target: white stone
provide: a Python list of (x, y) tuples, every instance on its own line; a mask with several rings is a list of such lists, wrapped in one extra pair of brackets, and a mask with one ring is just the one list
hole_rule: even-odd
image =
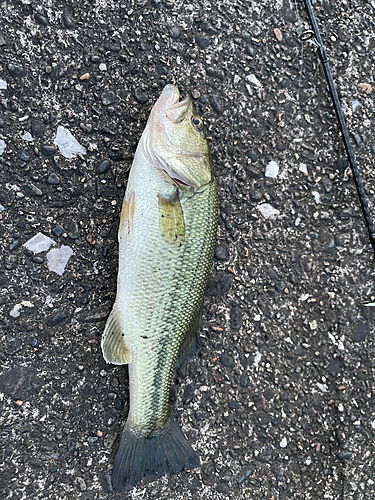
[(7, 82), (4, 80), (0, 79), (0, 90), (6, 90), (7, 88)]
[(22, 305), (20, 304), (16, 304), (10, 312), (10, 316), (16, 318), (20, 316), (20, 312), (22, 308)]
[(318, 382), (316, 384), (319, 389), (323, 392), (328, 392), (328, 386), (327, 384), (323, 384)]
[(234, 84), (236, 85), (240, 82), (241, 78), (239, 75), (235, 75), (234, 78)]
[(6, 147), (6, 144), (4, 140), (0, 139), (0, 155), (2, 155)]
[(279, 165), (274, 161), (272, 161), (267, 165), (265, 175), (266, 177), (275, 178), (278, 176), (279, 172)]
[(300, 163), (299, 167), (299, 171), (301, 171), (303, 173), (307, 176), (308, 174), (307, 165), (303, 163)]
[(361, 106), (361, 104), (357, 99), (353, 101), (352, 103), (352, 107), (353, 113), (357, 107)]
[(312, 330), (316, 330), (318, 326), (317, 323), (317, 322), (318, 321), (314, 320), (310, 322), (309, 323), (310, 329)]
[(286, 448), (286, 447), (288, 443), (286, 438), (284, 436), (280, 442), (280, 447), (282, 448)]
[(25, 243), (24, 244), (23, 246), (35, 253), (39, 253), (45, 251), (49, 249), (51, 245), (55, 244), (55, 241), (42, 233), (39, 232), (33, 237)]
[(67, 264), (70, 258), (73, 255), (73, 251), (71, 247), (62, 244), (61, 248), (56, 248), (49, 251), (46, 256), (47, 257), (48, 265), (49, 270), (52, 271), (61, 276), (64, 272)]
[(29, 142), (33, 141), (33, 138), (29, 132), (24, 132), (23, 135), (21, 133), (21, 138), (26, 141)]
[(257, 369), (258, 367), (262, 357), (262, 354), (258, 352), (257, 352), (254, 359), (254, 365)]
[(102, 71), (107, 71), (107, 65), (105, 63), (101, 63), (99, 66), (99, 70)]
[(262, 88), (262, 84), (261, 83), (254, 74), (251, 74), (246, 76), (246, 80), (254, 85), (259, 88)]
[(69, 130), (60, 125), (58, 127), (56, 136), (54, 140), (54, 144), (58, 146), (61, 154), (66, 158), (73, 158), (77, 155), (81, 153), (82, 154), (86, 154), (86, 149), (81, 145), (79, 143), (71, 133)]
[(262, 216), (266, 218), (267, 219), (271, 217), (276, 216), (280, 214), (280, 210), (276, 209), (269, 204), (268, 203), (264, 203), (257, 206), (258, 210), (261, 212)]
[(320, 203), (320, 194), (316, 191), (312, 191), (312, 195), (313, 195), (315, 199), (315, 203), (318, 204)]

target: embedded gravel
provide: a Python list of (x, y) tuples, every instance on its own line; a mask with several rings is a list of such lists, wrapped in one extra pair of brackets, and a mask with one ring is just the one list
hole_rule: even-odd
[[(316, 48), (299, 37), (310, 26), (301, 0), (255, 1), (101, 0), (62, 2), (55, 0), (8, 0), (0, 11), (0, 499), (151, 499), (170, 500), (263, 499), (273, 500), (302, 499), (363, 500), (375, 497), (374, 449), (375, 427), (374, 382), (375, 282), (374, 261), (355, 189)], [(204, 347), (182, 380), (176, 377), (171, 396), (176, 417), (202, 461), (199, 468), (173, 477), (149, 478), (126, 496), (111, 492), (110, 473), (128, 407), (127, 369), (105, 364), (100, 351), (100, 336), (115, 296), (118, 252), (117, 231), (121, 204), (132, 159), (152, 105), (166, 83), (177, 83), (183, 95), (189, 92), (205, 122), (219, 183), (220, 209), (218, 244), (205, 298), (202, 335)], [(374, 1), (315, 1), (314, 8), (330, 61), (370, 205), (375, 213)], [(35, 253), (23, 245), (39, 232), (50, 238), (69, 256), (62, 276), (51, 271), (47, 250)], [(70, 159), (64, 156), (55, 141), (58, 126), (68, 130), (81, 146), (81, 153)]]

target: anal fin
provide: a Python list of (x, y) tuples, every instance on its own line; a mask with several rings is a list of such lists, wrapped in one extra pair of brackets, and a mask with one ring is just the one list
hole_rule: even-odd
[(182, 344), (180, 348), (179, 357), (176, 365), (176, 369), (179, 376), (185, 376), (187, 368), (188, 363), (194, 359), (200, 351), (202, 347), (199, 334), (201, 327), (201, 322), (203, 307), (203, 302), (190, 328), (186, 334)]
[(120, 365), (129, 363), (131, 360), (130, 351), (125, 342), (123, 332), (121, 326), (117, 308), (115, 303), (107, 321), (103, 335), (101, 345), (104, 359), (108, 363)]

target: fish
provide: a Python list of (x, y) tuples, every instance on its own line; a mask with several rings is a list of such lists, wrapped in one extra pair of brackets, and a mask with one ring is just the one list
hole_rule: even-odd
[(190, 445), (171, 412), (169, 401), (170, 389), (175, 369), (184, 375), (188, 362), (195, 357), (200, 348), (199, 333), (204, 293), (216, 242), (218, 219), (218, 200), (217, 183), (203, 122), (196, 112), (189, 96), (181, 100), (178, 88), (170, 84), (165, 87), (152, 109), (137, 148), (129, 175), (121, 212), (118, 235), (119, 245), (119, 261), (116, 299), (105, 326), (101, 344), (105, 362), (120, 365), (127, 364), (129, 375), (129, 410), (112, 471), (112, 486), (115, 491), (129, 491), (148, 475), (175, 474), (199, 466), (199, 457)]

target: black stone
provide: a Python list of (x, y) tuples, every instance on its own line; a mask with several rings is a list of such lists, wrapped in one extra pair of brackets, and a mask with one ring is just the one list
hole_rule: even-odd
[(76, 24), (71, 14), (67, 11), (66, 10), (63, 14), (63, 20), (64, 26), (68, 29), (74, 29), (76, 25)]
[(142, 104), (148, 101), (148, 97), (142, 90), (137, 88), (134, 92), (135, 98), (137, 101), (138, 102)]
[(121, 161), (123, 160), (123, 156), (121, 152), (118, 148), (114, 148), (114, 147), (110, 149), (109, 154), (110, 159), (114, 161)]
[(174, 26), (170, 29), (169, 33), (172, 39), (177, 39), (181, 36), (182, 32), (181, 28), (178, 26)]
[(209, 47), (211, 43), (209, 39), (206, 37), (202, 35), (196, 35), (195, 39), (196, 41), (196, 43), (200, 49), (204, 50)]
[(217, 78), (215, 79), (223, 80), (224, 78), (224, 72), (214, 69), (216, 68), (208, 67), (206, 70), (207, 75), (212, 78)]
[(62, 232), (62, 229), (58, 226), (57, 226), (51, 230), (51, 232), (54, 236), (58, 237), (61, 236)]
[(235, 307), (231, 309), (230, 314), (230, 326), (232, 330), (239, 330), (242, 325), (242, 312), (240, 308), (239, 307)]
[(67, 318), (65, 311), (60, 310), (55, 313), (47, 318), (45, 322), (46, 322), (46, 324), (51, 326), (55, 326), (64, 322)]
[(35, 20), (39, 25), (44, 27), (48, 26), (48, 21), (46, 17), (40, 14), (36, 14), (35, 16)]
[(199, 410), (195, 413), (195, 417), (197, 421), (201, 421), (203, 418), (203, 414), (201, 410)]
[(76, 442), (75, 441), (71, 441), (69, 442), (68, 442), (67, 446), (68, 452), (73, 452), (75, 450), (76, 446)]
[(42, 264), (44, 262), (44, 258), (43, 258), (39, 256), (36, 256), (32, 258), (32, 262), (36, 263), (37, 264)]
[(58, 66), (54, 66), (56, 67), (53, 67), (51, 72), (49, 75), (50, 78), (55, 82), (59, 81), (65, 74), (65, 70), (62, 68)]
[(51, 173), (47, 180), (48, 184), (52, 185), (56, 185), (60, 184), (60, 180), (58, 176), (55, 173)]
[(255, 459), (259, 462), (264, 464), (270, 462), (271, 458), (272, 460), (273, 453), (273, 449), (270, 447), (265, 446), (256, 456), (255, 454)]
[(238, 484), (241, 484), (252, 474), (253, 470), (247, 465), (242, 468), (240, 473), (237, 479)]
[(16, 366), (0, 375), (0, 390), (9, 396), (16, 400), (21, 400), (23, 401), (27, 399), (32, 395), (38, 393), (43, 385), (43, 380), (37, 376), (36, 370), (32, 367)]
[(338, 458), (342, 460), (349, 460), (352, 456), (352, 452), (348, 451), (343, 451), (338, 454)]
[(192, 398), (194, 395), (194, 391), (195, 393), (194, 387), (192, 385), (188, 384), (185, 388), (184, 393), (184, 398)]
[(100, 175), (105, 173), (109, 170), (111, 166), (111, 162), (108, 160), (103, 160), (96, 168), (96, 174)]
[(365, 340), (368, 333), (368, 329), (365, 323), (359, 323), (355, 328), (352, 335), (352, 341), (355, 342), (362, 342)]
[(335, 378), (338, 372), (340, 363), (339, 358), (333, 358), (335, 359), (331, 359), (326, 370), (329, 373)]
[(20, 156), (20, 159), (25, 162), (29, 162), (30, 160), (30, 156), (28, 154), (28, 149), (26, 148), (24, 148)]
[(263, 393), (263, 397), (268, 401), (272, 399), (274, 395), (274, 390), (271, 388), (267, 388)]
[(348, 165), (348, 163), (346, 159), (339, 158), (337, 161), (337, 168), (340, 172), (342, 174), (344, 172)]
[(217, 114), (221, 114), (223, 110), (222, 109), (221, 101), (218, 95), (214, 94), (210, 96), (210, 100), (212, 108)]
[(251, 384), (251, 380), (249, 375), (248, 374), (245, 374), (241, 375), (239, 383), (242, 388), (245, 388), (250, 386)]
[(234, 400), (232, 400), (228, 402), (228, 406), (231, 410), (235, 410), (237, 407), (238, 406), (236, 401)]
[(219, 243), (216, 247), (214, 254), (215, 259), (219, 261), (226, 261), (228, 260), (229, 250), (228, 245), (225, 243)]
[(274, 270), (271, 268), (269, 268), (268, 273), (268, 274), (271, 279), (275, 279), (276, 278), (276, 274)]
[(15, 240), (9, 245), (9, 251), (12, 252), (17, 249), (22, 245), (22, 241), (19, 239)]
[(23, 251), (24, 255), (29, 258), (33, 256), (35, 254), (32, 251), (26, 248)]
[(116, 98), (114, 92), (110, 91), (106, 91), (101, 95), (103, 105), (107, 106), (114, 103)]
[(231, 278), (227, 275), (223, 275), (220, 277), (215, 278), (217, 279), (211, 278), (208, 280), (205, 292), (205, 296), (217, 297), (224, 296), (229, 291), (232, 282)]
[(70, 193), (72, 198), (78, 197), (82, 194), (82, 190), (76, 186), (72, 185), (74, 186), (70, 186), (68, 189)]
[(228, 354), (227, 353), (223, 353), (219, 356), (219, 360), (222, 366), (232, 369), (235, 367), (235, 364), (232, 357)]
[(41, 147), (41, 151), (43, 155), (47, 157), (51, 157), (54, 156), (57, 152), (57, 150), (54, 146), (44, 145)]
[(160, 75), (166, 75), (164, 76), (168, 75), (168, 70), (163, 66), (158, 64), (157, 66), (156, 64), (156, 72)]
[(31, 129), (32, 135), (33, 137), (40, 138), (44, 136), (45, 132), (45, 124), (40, 121), (33, 121), (32, 124)]
[(13, 64), (9, 62), (8, 67), (9, 72), (13, 78), (22, 78), (26, 76), (27, 75), (27, 71), (21, 67)]
[(246, 52), (249, 56), (253, 57), (255, 54), (255, 47), (253, 45), (249, 44), (246, 47)]

